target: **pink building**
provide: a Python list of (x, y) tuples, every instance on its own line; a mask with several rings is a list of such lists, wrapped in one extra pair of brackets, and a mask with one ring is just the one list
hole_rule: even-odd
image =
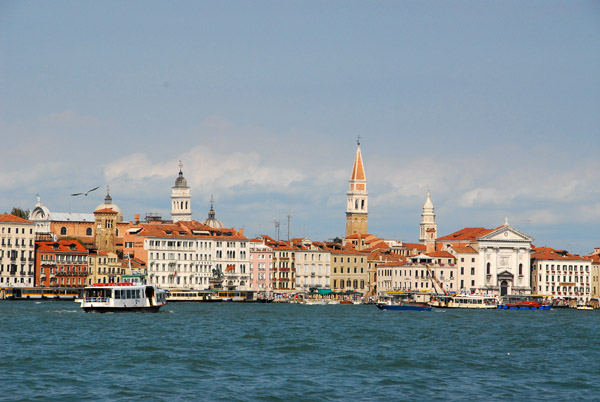
[(273, 293), (272, 276), (273, 254), (273, 249), (270, 247), (265, 245), (263, 241), (259, 239), (250, 240), (250, 248), (249, 252), (250, 260), (250, 280), (251, 290), (256, 291), (259, 296), (269, 296)]

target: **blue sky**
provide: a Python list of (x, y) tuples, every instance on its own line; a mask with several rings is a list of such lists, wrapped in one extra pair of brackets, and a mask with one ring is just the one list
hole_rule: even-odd
[(184, 174), (192, 188), (194, 219), (204, 220), (213, 194), (217, 215), (227, 226), (244, 227), (247, 235), (274, 234), (273, 219), (282, 219), (282, 237), (287, 236), (286, 215), (291, 214), (291, 235), (321, 240), (343, 235), (345, 228), (345, 194), (359, 134), (369, 187), (369, 233), (410, 242), (417, 241), (421, 210), (428, 188), (435, 206), (440, 236), (467, 227), (497, 228), (507, 216), (511, 225), (535, 238), (535, 243), (587, 254), (600, 244), (597, 227), (600, 223), (600, 145), (600, 3), (591, 1), (454, 1), (328, 1), (176, 2), (0, 1), (0, 212), (9, 211), (14, 206), (32, 209), (37, 192), (51, 211), (91, 212), (103, 200), (104, 190), (74, 199), (68, 194), (109, 184), (114, 202), (121, 207), (127, 221), (151, 211), (169, 217), (171, 190), (182, 159)]

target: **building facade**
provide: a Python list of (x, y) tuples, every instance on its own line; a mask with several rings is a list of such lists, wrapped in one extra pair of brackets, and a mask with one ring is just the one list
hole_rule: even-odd
[(266, 296), (270, 296), (273, 292), (272, 270), (273, 266), (273, 249), (264, 244), (263, 240), (252, 240), (249, 244), (249, 253), (250, 257), (249, 261), (250, 273), (250, 289)]
[(57, 241), (40, 241), (36, 242), (36, 280), (37, 286), (46, 287), (68, 287), (81, 288), (87, 285), (87, 278), (89, 273), (88, 264), (88, 251), (80, 242), (72, 240), (59, 240)]
[(583, 305), (588, 303), (592, 297), (592, 258), (573, 255), (564, 250), (557, 250), (550, 248), (542, 247), (535, 249), (531, 257), (532, 265), (531, 276), (532, 292), (537, 294), (550, 295), (555, 299), (572, 300), (576, 301), (576, 304)]
[(36, 225), (34, 222), (9, 214), (0, 214), (0, 287), (30, 287), (35, 285), (35, 233)]
[(295, 256), (295, 265), (296, 269), (295, 280), (295, 287), (298, 292), (306, 293), (320, 289), (330, 289), (330, 270), (331, 252), (325, 248), (319, 243), (314, 243), (309, 239), (301, 239), (297, 242), (293, 242), (296, 247)]

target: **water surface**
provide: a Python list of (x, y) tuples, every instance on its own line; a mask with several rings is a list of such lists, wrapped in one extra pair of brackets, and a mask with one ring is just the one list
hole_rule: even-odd
[(79, 401), (83, 400), (170, 401), (206, 400), (239, 401), (262, 400), (268, 401), (415, 400), (600, 400), (600, 348), (597, 341), (600, 311), (553, 310), (549, 311), (475, 311), (435, 310), (430, 312), (380, 311), (374, 306), (362, 305), (313, 306), (282, 304), (195, 304), (171, 303), (156, 314), (128, 313), (103, 314), (82, 312), (75, 303), (55, 301), (0, 302), (0, 343), (2, 350), (0, 364), (0, 400), (37, 401)]

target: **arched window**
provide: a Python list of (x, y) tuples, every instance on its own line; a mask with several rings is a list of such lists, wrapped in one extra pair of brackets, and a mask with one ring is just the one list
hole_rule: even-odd
[(88, 227), (86, 230), (86, 236), (92, 236), (92, 229)]
[(119, 235), (119, 231), (120, 230), (116, 229), (116, 234), (117, 238)]
[(355, 200), (355, 209), (358, 209), (359, 205), (359, 204), (358, 200)]
[(490, 275), (491, 269), (491, 263), (488, 262), (487, 265), (487, 272), (486, 270), (487, 275)]
[(346, 285), (349, 289), (351, 286), (351, 282), (348, 278)]
[(521, 262), (519, 265), (519, 275), (522, 276), (523, 274), (523, 265)]
[(355, 289), (359, 288), (358, 287), (358, 280), (354, 280), (353, 283), (354, 290)]
[(64, 236), (65, 235), (67, 234), (67, 228), (63, 226), (62, 228), (61, 226), (60, 233), (60, 234)]
[(333, 288), (336, 289), (337, 287), (337, 280), (334, 279), (333, 282)]
[(363, 200), (365, 199), (361, 200), (361, 209), (363, 209), (364, 211), (365, 205), (365, 201)]

